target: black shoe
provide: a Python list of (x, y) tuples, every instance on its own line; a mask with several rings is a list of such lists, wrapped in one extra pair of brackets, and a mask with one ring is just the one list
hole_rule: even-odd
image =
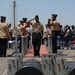
[(35, 53), (34, 56), (37, 56)]
[(34, 55), (34, 57), (37, 57), (37, 55)]
[(40, 54), (37, 54), (38, 57), (40, 57)]

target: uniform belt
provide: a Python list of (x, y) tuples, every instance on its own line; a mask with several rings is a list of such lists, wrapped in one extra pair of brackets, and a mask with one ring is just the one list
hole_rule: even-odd
[(39, 32), (33, 32), (33, 34), (42, 34)]

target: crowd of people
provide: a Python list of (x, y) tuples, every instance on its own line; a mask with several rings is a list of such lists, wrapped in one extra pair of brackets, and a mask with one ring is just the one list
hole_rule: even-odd
[[(37, 14), (33, 19), (29, 20), (26, 18), (22, 18), (22, 20), (20, 20), (18, 25), (17, 26), (18, 31), (17, 35), (18, 37), (18, 41), (20, 41), (19, 48), (19, 52), (22, 53), (21, 46), (22, 43), (21, 36), (25, 36), (27, 35), (28, 37), (28, 41), (27, 39), (28, 43), (28, 49), (29, 47), (29, 43), (31, 38), (29, 37), (32, 36), (32, 41), (34, 52), (34, 56), (40, 56), (40, 50), (41, 44), (44, 44), (44, 41), (42, 40), (46, 40), (47, 43), (45, 44), (48, 45), (48, 35), (52, 36), (52, 49), (53, 53), (57, 53), (57, 36), (68, 38), (73, 37), (75, 36), (75, 29), (74, 25), (71, 26), (67, 25), (63, 27), (56, 19), (58, 15), (56, 14), (52, 14), (52, 15), (51, 19), (48, 19), (48, 23), (45, 25), (46, 29), (45, 31), (43, 25), (39, 20), (39, 16)], [(14, 27), (12, 27), (11, 23), (7, 24), (6, 22), (6, 18), (5, 16), (1, 16), (0, 25), (0, 46), (1, 44), (0, 49), (0, 57), (6, 57), (7, 45), (8, 39), (11, 40), (12, 40), (13, 34), (14, 30), (13, 32)], [(66, 40), (65, 48), (66, 47), (67, 47), (69, 40)], [(29, 29), (32, 25), (32, 35)]]
[[(73, 25), (69, 26), (71, 25), (68, 25), (62, 26), (59, 22), (60, 26), (60, 31), (58, 36), (61, 38), (64, 38), (66, 43), (64, 49), (68, 49), (68, 44), (70, 40), (70, 38), (74, 37), (73, 38), (75, 37), (75, 26)], [(44, 31), (45, 35), (46, 45), (48, 45), (48, 35), (52, 34), (51, 33), (51, 28), (52, 27), (48, 26), (48, 24), (46, 24), (46, 30)], [(48, 23), (49, 21), (51, 19), (48, 19)], [(63, 39), (60, 40), (63, 41)]]
[[(64, 26), (64, 28), (61, 24), (60, 26), (60, 36), (63, 37), (70, 37), (68, 36), (74, 37), (75, 35), (75, 26), (73, 25), (69, 26), (69, 25)], [(48, 35), (52, 34), (50, 32), (50, 28), (46, 26), (46, 30), (44, 32), (48, 34)]]

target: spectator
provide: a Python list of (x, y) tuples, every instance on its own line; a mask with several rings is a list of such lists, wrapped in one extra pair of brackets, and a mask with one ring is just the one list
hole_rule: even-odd
[(13, 29), (11, 25), (11, 24), (10, 22), (8, 26), (9, 28), (10, 35), (12, 38), (12, 34), (13, 30), (12, 32)]
[(75, 33), (75, 28), (73, 24), (71, 27), (72, 34), (71, 32), (72, 37), (74, 37)]
[(48, 46), (48, 31), (46, 30), (44, 30), (44, 42), (45, 46)]
[(67, 48), (70, 40), (71, 35), (71, 31), (70, 26), (67, 26), (66, 28), (67, 30), (65, 34), (66, 41), (65, 50)]
[(64, 37), (64, 32), (61, 24), (60, 26), (60, 37)]
[(6, 57), (6, 52), (8, 39), (9, 37), (11, 39), (8, 26), (6, 23), (6, 17), (5, 16), (1, 16), (0, 31), (0, 57)]
[(48, 23), (46, 25), (47, 32), (50, 36), (51, 32), (51, 26), (50, 25), (51, 19), (48, 19)]
[(26, 32), (27, 38), (27, 47), (29, 50), (30, 41), (31, 39), (30, 28), (26, 28), (26, 30), (27, 34)]

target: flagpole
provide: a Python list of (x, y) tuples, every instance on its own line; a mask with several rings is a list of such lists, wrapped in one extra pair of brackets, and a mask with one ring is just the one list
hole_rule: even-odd
[(15, 37), (15, 52), (18, 53), (17, 42), (18, 41), (17, 38), (17, 34), (18, 32), (16, 24), (16, 0), (13, 0), (13, 17), (14, 25)]
[(13, 16), (14, 26), (14, 28), (16, 24), (15, 20), (16, 16), (15, 12), (16, 8), (16, 0), (13, 0)]

